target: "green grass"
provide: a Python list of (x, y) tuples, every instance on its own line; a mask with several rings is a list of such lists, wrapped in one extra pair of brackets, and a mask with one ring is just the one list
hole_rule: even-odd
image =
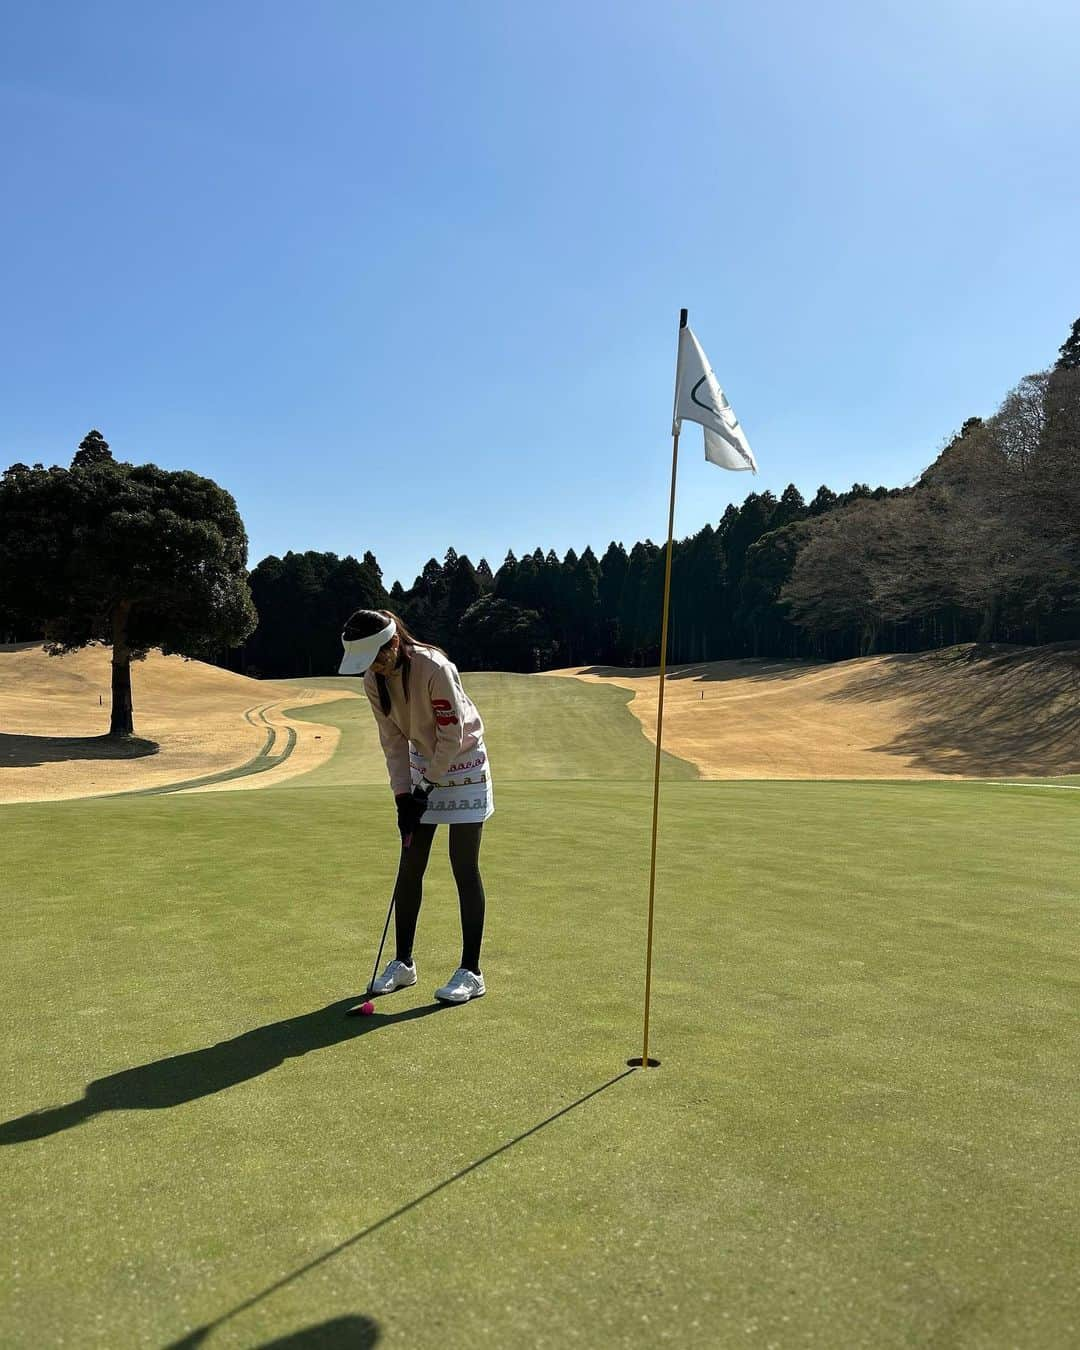
[(1024, 783), (1042, 786), (1069, 786), (1080, 785), (1080, 775), (1062, 775), (1064, 776), (1034, 778), (1023, 776), (1018, 776), (1004, 781)]
[[(369, 976), (394, 870), (392, 805), (383, 785), (285, 786), (270, 791), (26, 805), (0, 811), (0, 866), (5, 883), (3, 1067), (4, 1270), (0, 1277), (0, 1345), (15, 1346), (567, 1347), (1071, 1347), (1080, 1341), (1080, 1151), (1077, 1140), (1080, 801), (1075, 794), (961, 784), (667, 783), (663, 791), (651, 1048), (662, 1068), (625, 1073), (625, 1059), (640, 1051), (650, 783), (521, 781), (507, 731), (496, 814), (485, 833), (488, 998), (465, 1008), (430, 1012), (430, 992), (457, 963), (459, 933), (444, 840), (436, 846), (418, 938), (419, 987), (382, 1000), (372, 1020), (340, 1017)], [(494, 754), (503, 728), (476, 686)], [(536, 703), (561, 682), (536, 681)]]
[[(656, 749), (628, 707), (634, 694), (615, 687), (588, 685), (568, 678), (467, 672), (463, 677), (465, 689), (481, 711), (496, 785), (509, 780), (595, 779), (612, 780), (652, 780)], [(371, 710), (359, 679), (327, 678), (291, 681), (298, 687), (348, 688), (360, 693), (362, 697), (291, 711), (290, 716), (311, 722), (335, 725), (341, 729), (342, 740), (332, 762), (291, 782), (304, 787), (386, 783), (386, 771)], [(666, 780), (697, 779), (695, 766), (664, 752), (662, 756), (662, 777)]]

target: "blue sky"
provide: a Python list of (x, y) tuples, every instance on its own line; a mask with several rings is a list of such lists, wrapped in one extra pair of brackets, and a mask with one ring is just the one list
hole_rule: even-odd
[(170, 6), (103, 3), (8, 7), (0, 65), (5, 181), (0, 338), (1, 461), (65, 462), (88, 427), (99, 426), (119, 457), (206, 472), (235, 494), (251, 538), (251, 559), (304, 547), (378, 555), (388, 579), (409, 583), (427, 558), (453, 547), (498, 566), (507, 549), (595, 547), (665, 534), (676, 318), (684, 304), (762, 466), (757, 480), (706, 465), (697, 428), (683, 438), (677, 532), (692, 532), (753, 489), (909, 482), (967, 415), (989, 413), (1020, 376), (1051, 363), (1080, 307), (1080, 139), (1076, 134), (1080, 12), (1072, 0), (911, 0), (907, 3), (544, 3), (187, 3)]

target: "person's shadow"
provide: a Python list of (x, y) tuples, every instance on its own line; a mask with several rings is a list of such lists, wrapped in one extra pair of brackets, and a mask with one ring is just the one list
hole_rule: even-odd
[(358, 999), (354, 996), (309, 1013), (260, 1027), (214, 1045), (117, 1072), (89, 1083), (80, 1101), (34, 1112), (0, 1124), (0, 1145), (20, 1143), (46, 1137), (78, 1125), (105, 1111), (170, 1108), (217, 1092), (270, 1071), (288, 1058), (297, 1057), (389, 1026), (444, 1010), (444, 1005), (436, 1003), (404, 1011), (353, 1019), (343, 1015)]
[(261, 1344), (258, 1350), (369, 1350), (376, 1345), (380, 1337), (378, 1324), (372, 1319), (365, 1316), (350, 1315), (337, 1318)]
[[(361, 1315), (344, 1315), (259, 1344), (256, 1350), (373, 1350), (380, 1339), (380, 1326), (374, 1319)], [(197, 1350), (219, 1323), (195, 1329), (179, 1341), (171, 1342), (165, 1350)]]

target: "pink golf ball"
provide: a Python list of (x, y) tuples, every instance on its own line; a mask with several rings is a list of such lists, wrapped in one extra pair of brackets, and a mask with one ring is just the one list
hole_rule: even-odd
[(360, 1011), (362, 1015), (370, 1015), (374, 1013), (374, 1004), (370, 1001), (366, 1001), (361, 1006)]

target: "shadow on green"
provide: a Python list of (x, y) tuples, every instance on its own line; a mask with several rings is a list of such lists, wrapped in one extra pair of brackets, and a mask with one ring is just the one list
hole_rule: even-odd
[[(367, 1226), (327, 1251), (248, 1299), (213, 1322), (200, 1327), (168, 1346), (166, 1350), (191, 1350), (202, 1343), (214, 1329), (349, 1249), (484, 1165), (578, 1108), (635, 1072), (634, 1068), (628, 1068), (524, 1132), (465, 1167), (374, 1223)], [(329, 1323), (267, 1344), (262, 1350), (272, 1347), (308, 1347), (342, 1345), (352, 1346), (354, 1341), (319, 1339), (320, 1333), (328, 1333), (335, 1324)], [(374, 1339), (357, 1341), (358, 1345), (367, 1346), (376, 1344)], [(377, 1324), (370, 1323), (377, 1340)], [(347, 1323), (355, 1319), (335, 1319)]]
[[(317, 1324), (269, 1341), (262, 1342), (255, 1350), (373, 1350), (380, 1338), (379, 1324), (373, 1319), (365, 1316), (345, 1315)], [(203, 1343), (214, 1328), (206, 1325), (170, 1345), (166, 1350), (194, 1350)]]
[(359, 1020), (345, 1019), (345, 1013), (357, 1000), (355, 995), (299, 1017), (272, 1023), (206, 1048), (141, 1065), (91, 1082), (80, 1101), (34, 1112), (0, 1124), (0, 1146), (43, 1138), (70, 1129), (101, 1113), (109, 1111), (172, 1108), (257, 1077), (288, 1060), (402, 1022), (444, 1011), (446, 1005), (436, 1004)]

